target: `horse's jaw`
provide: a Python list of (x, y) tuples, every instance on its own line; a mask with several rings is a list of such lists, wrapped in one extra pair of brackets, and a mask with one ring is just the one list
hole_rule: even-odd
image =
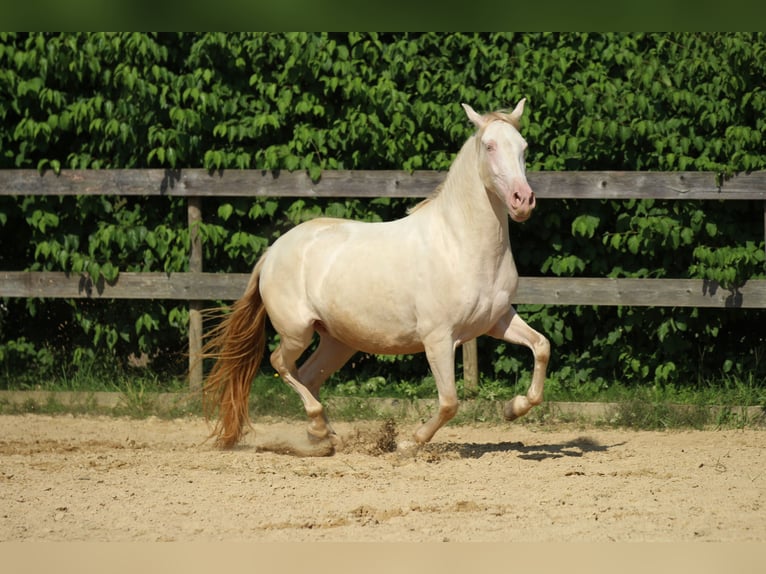
[(525, 211), (518, 211), (514, 212), (510, 210), (508, 212), (510, 217), (514, 222), (518, 223), (522, 223), (529, 219), (533, 209), (529, 209)]

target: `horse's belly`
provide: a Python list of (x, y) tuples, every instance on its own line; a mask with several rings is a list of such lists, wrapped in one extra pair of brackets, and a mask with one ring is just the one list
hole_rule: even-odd
[(417, 331), (418, 321), (415, 302), (418, 289), (417, 268), (422, 267), (419, 263), (417, 243), (411, 240), (393, 224), (372, 224), (353, 222), (345, 222), (335, 225), (325, 225), (314, 237), (304, 256), (303, 280), (310, 305), (317, 318), (316, 325), (353, 348), (376, 354), (398, 354), (423, 351), (423, 345)]
[(349, 346), (363, 352), (373, 354), (412, 354), (424, 351), (423, 342), (407, 333), (397, 333), (381, 329), (380, 326), (353, 322), (333, 320), (331, 317), (328, 321), (322, 320), (318, 321), (315, 327), (320, 334), (325, 331), (334, 337)]
[(373, 354), (394, 354), (415, 353), (423, 350), (422, 340), (417, 331), (417, 318), (408, 308), (408, 299), (400, 297), (382, 297), (375, 285), (366, 285), (354, 291), (338, 290), (332, 295), (328, 295), (315, 305), (319, 319), (316, 328), (325, 330), (351, 347)]

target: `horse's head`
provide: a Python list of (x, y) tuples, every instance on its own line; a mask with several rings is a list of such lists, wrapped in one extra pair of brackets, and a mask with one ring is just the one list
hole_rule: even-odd
[(485, 188), (493, 192), (504, 202), (512, 219), (518, 222), (525, 221), (530, 215), (535, 206), (535, 196), (527, 181), (525, 173), (525, 153), (527, 144), (518, 131), (520, 119), (526, 99), (522, 99), (510, 114), (503, 112), (494, 112), (482, 116), (477, 113), (467, 104), (462, 104), (471, 122), (478, 128), (477, 139), (480, 175)]

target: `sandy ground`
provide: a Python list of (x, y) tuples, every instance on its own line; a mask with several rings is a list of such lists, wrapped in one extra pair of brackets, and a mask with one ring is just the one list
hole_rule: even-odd
[[(478, 426), (446, 426), (427, 447), (387, 452), (393, 432), (382, 423), (355, 422), (334, 425), (346, 442), (344, 450), (327, 457), (296, 457), (286, 445), (301, 443), (305, 434), (302, 421), (260, 421), (239, 448), (221, 452), (205, 441), (209, 430), (203, 419), (140, 420), (106, 417), (0, 415), (0, 541), (432, 541), (746, 541), (766, 542), (766, 430), (640, 432), (560, 425), (550, 427), (521, 423)], [(400, 442), (415, 430), (408, 425), (397, 430)]]

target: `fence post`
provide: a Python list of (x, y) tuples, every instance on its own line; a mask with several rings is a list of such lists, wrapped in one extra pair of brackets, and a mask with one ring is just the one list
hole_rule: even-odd
[[(203, 367), (200, 358), (202, 346), (202, 315), (203, 301), (189, 300), (189, 386), (192, 391), (200, 389), (203, 381)], [(202, 274), (203, 268), (202, 245), (199, 230), (199, 225), (202, 221), (202, 197), (194, 196), (188, 198), (188, 222), (190, 238), (189, 272)]]
[(478, 391), (479, 377), (477, 343), (476, 339), (472, 339), (462, 344), (463, 371), (464, 389), (471, 395)]

